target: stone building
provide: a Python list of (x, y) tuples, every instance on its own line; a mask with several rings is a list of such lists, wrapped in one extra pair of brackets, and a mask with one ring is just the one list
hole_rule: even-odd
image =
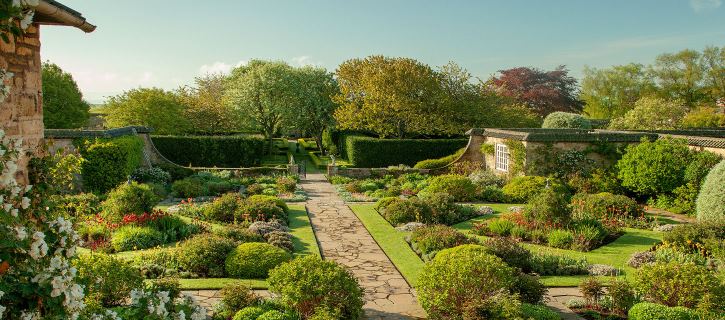
[[(14, 138), (22, 138), (24, 146), (32, 155), (41, 152), (44, 138), (41, 74), (40, 34), (41, 26), (46, 25), (73, 26), (87, 33), (94, 31), (95, 26), (87, 22), (82, 14), (52, 0), (40, 0), (35, 10), (33, 21), (22, 36), (12, 39), (8, 44), (0, 39), (0, 68), (13, 73), (12, 79), (5, 85), (10, 85), (9, 95), (5, 101), (0, 101), (0, 126), (5, 132), (7, 136)], [(27, 182), (27, 166), (31, 155), (24, 155), (20, 160), (17, 180), (22, 183)]]
[(538, 164), (546, 164), (551, 165), (555, 162), (548, 155), (574, 150), (586, 155), (591, 161), (601, 164), (613, 160), (607, 155), (630, 144), (635, 144), (646, 138), (651, 141), (663, 138), (673, 138), (685, 140), (690, 149), (698, 151), (709, 151), (725, 157), (725, 129), (673, 130), (647, 131), (630, 131), (566, 129), (539, 129), (535, 128), (501, 129), (485, 128), (487, 129), (472, 129), (467, 132), (469, 136), (469, 142), (463, 155), (453, 163), (467, 162), (480, 163), (488, 169), (501, 175), (533, 175), (540, 174), (537, 170)]

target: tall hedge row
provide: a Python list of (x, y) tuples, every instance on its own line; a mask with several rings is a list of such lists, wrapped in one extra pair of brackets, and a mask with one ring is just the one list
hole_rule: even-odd
[(169, 160), (182, 166), (207, 167), (224, 167), (228, 168), (249, 167), (259, 165), (264, 151), (264, 141), (260, 138), (245, 136), (152, 136), (152, 140), (159, 152)]
[(82, 156), (85, 160), (82, 165), (81, 172), (84, 188), (88, 191), (99, 193), (104, 193), (114, 188), (123, 182), (127, 180), (128, 176), (140, 165), (143, 158), (143, 148), (144, 144), (141, 138), (134, 136), (124, 136), (119, 138), (107, 139), (91, 139), (81, 140), (76, 143)]
[(354, 136), (349, 136), (345, 138), (345, 149), (347, 158), (353, 167), (375, 168), (401, 164), (412, 166), (422, 160), (438, 158), (452, 154), (467, 144), (467, 139), (380, 139), (368, 137)]

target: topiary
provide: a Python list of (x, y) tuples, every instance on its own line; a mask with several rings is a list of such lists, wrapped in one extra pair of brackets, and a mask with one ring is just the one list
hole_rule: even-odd
[(222, 277), (225, 275), (224, 264), (228, 254), (235, 248), (235, 242), (230, 239), (213, 235), (203, 234), (198, 235), (179, 244), (178, 249), (178, 258), (179, 267), (183, 270), (196, 273), (203, 276), (212, 277)]
[(501, 259), (488, 253), (485, 247), (468, 244), (440, 251), (433, 260), (425, 265), (418, 281), (417, 291), (420, 304), (430, 317), (434, 319), (462, 319), (467, 306), (475, 306), (485, 304), (486, 300), (491, 298), (503, 290), (508, 290), (514, 284), (515, 271), (504, 263)]
[(725, 284), (718, 279), (716, 275), (705, 267), (689, 263), (670, 262), (666, 263), (657, 262), (653, 264), (647, 264), (638, 269), (633, 285), (635, 291), (648, 301), (662, 304), (673, 307), (678, 306), (694, 308), (707, 296), (711, 301), (715, 301), (714, 309), (725, 307)]
[(476, 192), (476, 186), (467, 177), (454, 174), (439, 175), (431, 179), (427, 187), (420, 191), (419, 196), (424, 197), (431, 194), (438, 193), (447, 193), (454, 197), (455, 201), (469, 201), (473, 200)]
[(83, 181), (83, 185), (86, 190), (96, 193), (104, 193), (112, 189), (127, 180), (134, 170), (141, 165), (143, 154), (143, 149), (144, 143), (140, 137), (136, 136), (124, 136), (119, 138), (105, 139), (84, 140), (83, 143), (77, 146), (84, 160), (82, 164), (81, 174)]
[(145, 184), (139, 184), (135, 182), (121, 184), (108, 194), (106, 200), (101, 203), (103, 219), (113, 222), (120, 222), (125, 214), (135, 214), (150, 213), (159, 200), (151, 188), (151, 187)]
[(560, 128), (581, 129), (591, 129), (592, 125), (590, 120), (579, 114), (564, 112), (557, 111), (549, 114), (545, 117), (541, 128), (549, 128), (556, 129)]
[(163, 244), (164, 235), (159, 231), (150, 227), (141, 227), (129, 225), (130, 226), (125, 226), (118, 229), (112, 234), (111, 245), (116, 252), (145, 249), (154, 247)]
[(225, 270), (230, 277), (241, 278), (266, 278), (270, 270), (279, 265), (290, 260), (292, 256), (285, 250), (266, 243), (243, 243), (231, 251), (227, 257), (225, 263)]
[(640, 144), (627, 146), (624, 156), (617, 162), (618, 176), (623, 186), (640, 195), (647, 196), (671, 192), (676, 188), (684, 183), (684, 175), (685, 169), (692, 159), (692, 153), (683, 141), (670, 139), (660, 139), (654, 142), (643, 139)]
[(78, 259), (74, 260), (73, 265), (77, 270), (77, 279), (79, 284), (85, 286), (85, 290), (86, 296), (92, 298), (106, 307), (122, 305), (126, 300), (131, 290), (140, 287), (143, 283), (143, 278), (140, 272), (124, 260), (109, 255), (98, 253), (78, 255)]
[(219, 197), (212, 202), (204, 206), (202, 212), (207, 220), (222, 222), (233, 222), (235, 217), (239, 216), (238, 211), (242, 205), (242, 199), (240, 195), (236, 193), (228, 193)]
[(363, 291), (352, 273), (340, 265), (332, 261), (324, 261), (313, 255), (307, 255), (281, 265), (271, 271), (268, 280), (270, 291), (279, 295), (281, 300), (296, 310), (305, 318), (309, 317), (323, 309), (331, 310), (330, 313), (339, 315), (339, 319), (358, 319), (363, 313)]
[(627, 315), (629, 320), (658, 320), (662, 319), (675, 320), (694, 320), (699, 318), (694, 311), (683, 307), (670, 307), (659, 304), (647, 302), (641, 302), (636, 304), (629, 310)]
[(706, 177), (703, 183), (696, 201), (696, 209), (698, 221), (725, 222), (725, 159), (712, 168)]

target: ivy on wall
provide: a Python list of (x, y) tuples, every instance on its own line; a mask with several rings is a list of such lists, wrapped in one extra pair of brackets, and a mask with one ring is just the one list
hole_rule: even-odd
[(516, 140), (507, 139), (503, 142), (509, 148), (509, 175), (514, 176), (525, 173), (526, 151), (524, 144), (520, 141)]

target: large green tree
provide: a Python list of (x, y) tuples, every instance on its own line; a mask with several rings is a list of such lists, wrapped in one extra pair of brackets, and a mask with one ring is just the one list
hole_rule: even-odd
[(225, 103), (232, 108), (237, 111), (245, 126), (252, 129), (259, 130), (263, 133), (268, 143), (268, 149), (271, 153), (272, 138), (283, 126), (290, 110), (296, 106), (300, 92), (298, 73), (286, 63), (278, 61), (272, 61), (252, 60), (246, 65), (235, 68), (232, 72), (228, 80), (224, 96)]
[(668, 100), (656, 97), (643, 97), (636, 102), (634, 108), (626, 113), (622, 116), (614, 119), (609, 123), (609, 129), (641, 130), (660, 130), (675, 129), (679, 127), (684, 117), (688, 110), (684, 103), (676, 100)]
[(44, 124), (46, 128), (80, 128), (87, 124), (89, 117), (89, 104), (83, 100), (82, 94), (72, 76), (68, 73), (64, 71), (57, 65), (49, 62), (42, 63), (42, 74), (43, 108)]
[(178, 95), (174, 92), (165, 90), (158, 88), (140, 88), (127, 91), (119, 95), (115, 96), (109, 98), (106, 104), (106, 109), (108, 113), (106, 117), (107, 125), (111, 127), (120, 127), (133, 125), (146, 126), (152, 127), (157, 134), (181, 134), (189, 131), (190, 125), (184, 116), (185, 106)]
[(322, 152), (322, 136), (324, 131), (334, 125), (334, 121), (333, 114), (338, 105), (332, 101), (332, 96), (336, 94), (339, 90), (337, 83), (332, 74), (323, 68), (307, 66), (295, 69), (296, 78), (297, 84), (295, 89), (296, 95), (296, 101), (293, 108), (287, 109), (285, 118), (289, 128), (297, 130), (305, 136), (310, 135), (314, 137), (318, 147)]
[(711, 99), (705, 87), (705, 79), (706, 69), (702, 62), (702, 54), (698, 51), (686, 49), (674, 54), (670, 53), (661, 54), (656, 59), (655, 63), (650, 67), (650, 71), (655, 78), (659, 87), (659, 92), (661, 96), (667, 99), (674, 99), (681, 100), (687, 107), (693, 107), (701, 101)]
[(225, 88), (226, 76), (222, 74), (209, 74), (204, 76), (195, 78), (195, 85), (181, 87), (178, 91), (181, 100), (186, 107), (183, 113), (190, 125), (190, 130), (195, 133), (204, 134), (215, 134), (239, 131), (240, 127), (240, 123), (239, 114), (232, 109), (229, 105), (222, 102)]
[(642, 97), (656, 92), (655, 82), (642, 64), (631, 63), (626, 65), (615, 66), (604, 69), (597, 69), (588, 67), (584, 68), (584, 76), (581, 83), (580, 99), (585, 102), (584, 113), (590, 117), (604, 119), (622, 116), (634, 107), (636, 101)]

